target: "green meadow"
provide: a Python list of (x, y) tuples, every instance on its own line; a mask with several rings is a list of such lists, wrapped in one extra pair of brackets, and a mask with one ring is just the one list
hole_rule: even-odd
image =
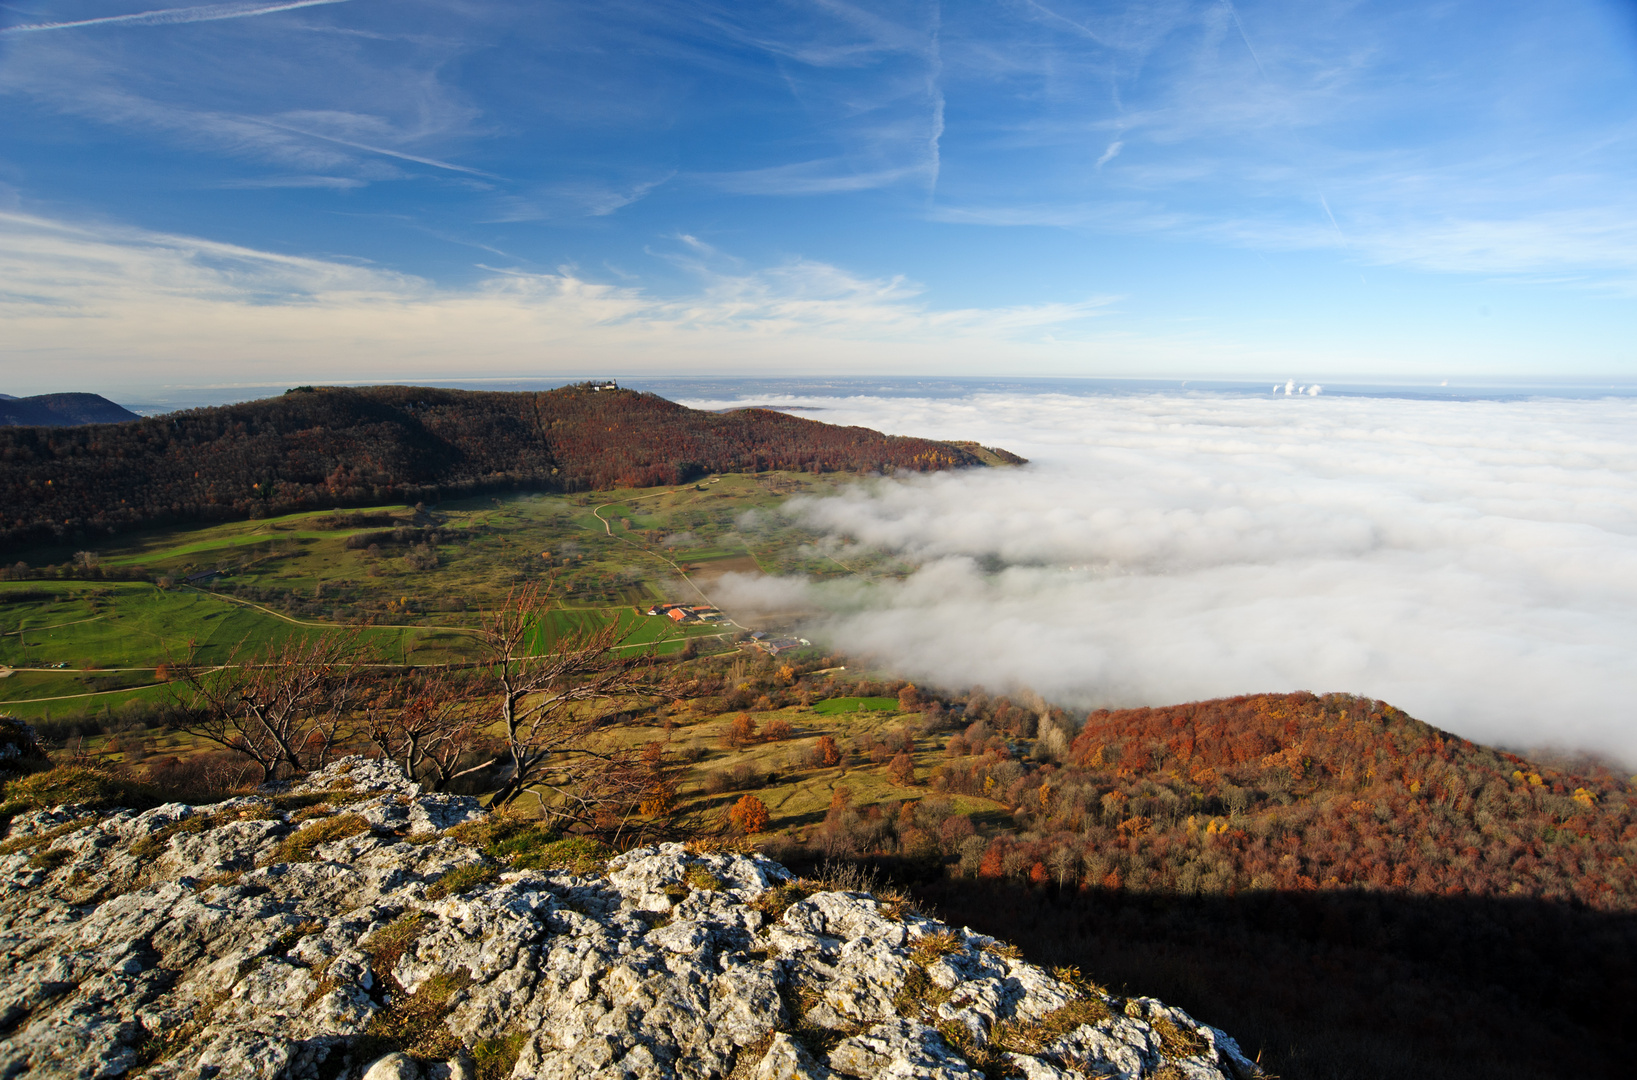
[[(562, 635), (618, 622), (625, 647), (677, 651), (692, 637), (704, 648), (727, 647), (741, 626), (677, 624), (640, 613), (658, 601), (699, 602), (699, 587), (712, 579), (712, 566), (828, 576), (851, 572), (814, 551), (817, 538), (778, 509), (790, 495), (828, 493), (839, 481), (800, 474), (769, 473), (731, 474), (673, 488), (574, 494), (523, 493), (458, 500), (431, 507), (389, 505), (144, 531), (77, 545), (6, 553), (3, 564), (28, 566), (28, 579), (0, 581), (0, 673), (0, 708), (21, 715), (91, 713), (163, 695), (153, 669), (185, 658), (209, 664), (264, 652), (294, 638), (362, 624), (363, 639), (384, 663), (419, 665), (459, 662), (474, 656), (471, 631), (515, 589), (532, 586), (549, 594), (551, 609), (534, 640), (540, 650)], [(894, 573), (898, 568), (878, 558), (867, 573)]]

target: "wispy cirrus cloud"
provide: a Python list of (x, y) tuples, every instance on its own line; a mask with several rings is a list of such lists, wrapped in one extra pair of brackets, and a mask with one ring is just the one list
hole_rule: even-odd
[[(1067, 0), (1024, 0), (1005, 15), (970, 21), (945, 39), (955, 77), (967, 90), (986, 85), (994, 105), (946, 141), (938, 220), (1172, 236), (1264, 250), (1335, 250), (1348, 259), (1448, 273), (1521, 273), (1567, 265), (1626, 274), (1635, 262), (1627, 237), (1637, 224), (1626, 178), (1637, 165), (1637, 143), (1628, 115), (1611, 103), (1635, 89), (1606, 5), (1577, 3), (1550, 14), (1509, 2), (1487, 15), (1466, 4), (1357, 6), (1340, 0), (1294, 7), (1264, 2), (1078, 4)], [(1603, 221), (1606, 239), (1578, 222)], [(1570, 65), (1549, 59), (1570, 53), (1582, 59)], [(1113, 209), (1137, 205), (1145, 211), (1131, 216)], [(1443, 46), (1454, 35), (1465, 43), (1459, 50)]]
[[(168, 9), (20, 27), (0, 73), (0, 94), (172, 149), (209, 154), (219, 161), (274, 166), (281, 174), (341, 176), (359, 186), (405, 175), (380, 171), (381, 158), (492, 180), (492, 174), (436, 152), (459, 142), (466, 146), (481, 129), (478, 111), (438, 75), (438, 67), (463, 46), (449, 38), (386, 43), (311, 35), (305, 23), (280, 21), (252, 28), (244, 23), (252, 16), (334, 7), (345, 0), (312, 0), (308, 3), (242, 3)], [(166, 34), (135, 44), (127, 34), (35, 34), (35, 28), (149, 25), (211, 23), (210, 40)], [(216, 186), (259, 179), (240, 175)], [(191, 176), (182, 185), (190, 189), (199, 186)]]
[(766, 150), (784, 159), (726, 170), (698, 170), (699, 178), (719, 190), (740, 194), (779, 196), (829, 195), (912, 184), (933, 190), (939, 174), (941, 141), (946, 125), (941, 5), (912, 2), (885, 3), (867, 8), (834, 0), (825, 0), (797, 17), (767, 17), (744, 8), (711, 7), (702, 12), (712, 28), (728, 40), (762, 51), (773, 59), (786, 89), (808, 118), (811, 130), (800, 142)]
[(694, 179), (726, 192), (752, 195), (793, 196), (849, 193), (888, 186), (912, 177), (932, 179), (936, 172), (936, 162), (931, 157), (899, 167), (855, 172), (846, 158), (800, 162), (724, 173), (695, 174)]
[(34, 33), (110, 25), (139, 26), (176, 25), (253, 17), (306, 8), (344, 3), (349, 0), (285, 0), (271, 3), (230, 3), (203, 5), (180, 8), (157, 9), (141, 12), (56, 22), (23, 24), (0, 28), (0, 35)]

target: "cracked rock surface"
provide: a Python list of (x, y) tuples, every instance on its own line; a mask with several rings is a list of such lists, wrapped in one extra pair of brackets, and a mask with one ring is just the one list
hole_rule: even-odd
[(913, 914), (866, 893), (825, 891), (761, 857), (692, 852), (677, 843), (636, 849), (610, 859), (600, 873), (508, 868), (455, 827), (484, 817), (475, 800), (425, 793), (389, 763), (348, 758), (281, 796), (239, 798), (212, 806), (167, 805), (140, 813), (59, 807), (15, 818), (0, 847), (0, 1077), (295, 1078), (299, 1080), (492, 1080), (516, 1078), (939, 1078), (1242, 1080), (1261, 1075), (1229, 1036), (1153, 999), (1115, 999), (1071, 972), (1041, 970), (993, 939)]

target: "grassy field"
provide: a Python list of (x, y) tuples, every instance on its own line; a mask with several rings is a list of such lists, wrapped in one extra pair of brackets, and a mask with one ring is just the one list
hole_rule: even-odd
[(896, 699), (884, 697), (838, 697), (819, 702), (813, 707), (816, 712), (826, 715), (875, 711), (896, 711), (898, 704)]
[[(554, 609), (536, 640), (542, 649), (561, 633), (618, 620), (630, 646), (675, 652), (692, 636), (706, 646), (725, 642), (739, 626), (677, 625), (636, 613), (659, 601), (701, 602), (720, 567), (831, 576), (852, 572), (814, 550), (816, 538), (777, 510), (790, 495), (829, 493), (838, 481), (799, 474), (726, 475), (679, 487), (571, 495), (527, 493), (453, 501), (429, 508), (389, 505), (128, 534), (82, 547), (105, 579), (63, 580), (57, 576), (0, 582), (0, 669), (18, 669), (0, 682), (0, 707), (21, 715), (39, 715), (48, 697), (52, 716), (70, 715), (78, 694), (88, 715), (154, 694), (129, 688), (151, 682), (153, 667), (190, 656), (211, 663), (347, 624), (368, 624), (365, 639), (384, 662), (422, 665), (461, 661), (473, 655), (470, 629), (520, 585), (548, 588)], [(4, 556), (32, 568), (65, 568), (77, 555), (68, 549), (38, 549)], [(904, 569), (877, 557), (865, 572), (886, 575)], [(126, 681), (122, 687), (107, 683), (113, 672), (127, 668)]]
[[(428, 508), (393, 505), (140, 533), (84, 548), (108, 574), (104, 580), (0, 580), (0, 710), (32, 721), (89, 719), (120, 734), (85, 735), (76, 748), (122, 760), (202, 749), (182, 734), (141, 726), (145, 708), (172, 701), (172, 687), (157, 681), (156, 667), (190, 657), (211, 664), (353, 623), (367, 623), (363, 638), (381, 662), (412, 665), (458, 662), (474, 656), (472, 628), (519, 585), (548, 588), (553, 604), (533, 641), (543, 651), (559, 636), (618, 622), (626, 647), (675, 652), (693, 638), (706, 650), (735, 648), (736, 624), (676, 626), (669, 618), (639, 614), (658, 601), (702, 602), (723, 571), (888, 576), (906, 569), (885, 558), (846, 552), (844, 566), (778, 508), (789, 496), (833, 491), (835, 482), (799, 474), (728, 475), (674, 488), (573, 495), (528, 494), (462, 500)], [(657, 719), (638, 721), (612, 737), (632, 745), (663, 739), (669, 757), (683, 763), (683, 815), (711, 822), (746, 789), (767, 801), (777, 828), (799, 831), (822, 818), (836, 787), (846, 786), (856, 805), (918, 797), (918, 789), (895, 786), (881, 763), (856, 758), (844, 767), (808, 767), (809, 750), (823, 733), (846, 742), (906, 724), (893, 697), (840, 696), (807, 706), (753, 713), (761, 723), (782, 718), (795, 730), (790, 739), (729, 749), (722, 740), (735, 712), (711, 717), (684, 708), (663, 731)], [(24, 563), (61, 567), (73, 551), (24, 552)], [(937, 759), (942, 743), (920, 739), (915, 756), (923, 775)], [(729, 792), (719, 775), (737, 771)], [(107, 580), (136, 573), (147, 580)]]

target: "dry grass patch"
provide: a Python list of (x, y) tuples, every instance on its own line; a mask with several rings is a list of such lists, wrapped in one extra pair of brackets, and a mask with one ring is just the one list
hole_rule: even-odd
[(36, 851), (29, 859), (29, 866), (34, 869), (44, 870), (49, 872), (56, 869), (72, 859), (75, 853), (66, 849), (49, 849)]
[(481, 885), (491, 883), (499, 879), (499, 871), (495, 867), (481, 863), (474, 863), (458, 867), (446, 873), (430, 886), (426, 893), (426, 898), (433, 901), (456, 895), (461, 895)]
[(471, 1054), (479, 1080), (502, 1080), (510, 1075), (528, 1038), (523, 1032), (513, 1032), (503, 1036), (481, 1041), (472, 1047)]
[(967, 1027), (957, 1021), (940, 1021), (934, 1026), (944, 1040), (958, 1052), (973, 1067), (983, 1072), (987, 1080), (1010, 1080), (1024, 1075), (1020, 1068), (1010, 1062), (994, 1044), (979, 1045)]
[(689, 867), (685, 875), (685, 880), (692, 889), (699, 891), (720, 891), (725, 888), (725, 883), (721, 878), (700, 866)]
[(1083, 1025), (1094, 1025), (1108, 1019), (1111, 1013), (1105, 1001), (1089, 997), (1058, 1008), (1037, 1021), (1007, 1020), (996, 1025), (992, 1037), (994, 1044), (1007, 1051), (1037, 1056), (1055, 1042)]
[(382, 976), (394, 990), (390, 1004), (371, 1019), (364, 1035), (353, 1043), (354, 1054), (366, 1060), (397, 1049), (422, 1060), (446, 1060), (454, 1057), (463, 1050), (462, 1042), (446, 1027), (445, 1020), (451, 1010), (450, 999), (473, 982), (469, 970), (461, 970), (440, 974), (424, 981), (413, 994), (406, 994), (390, 976)]
[(157, 787), (129, 779), (106, 767), (77, 765), (60, 766), (6, 782), (0, 800), (0, 828), (9, 823), (10, 819), (23, 813), (74, 804), (87, 809), (107, 809), (117, 807), (140, 810), (160, 805), (167, 801)]
[(902, 985), (893, 998), (893, 1006), (898, 1015), (908, 1018), (918, 1016), (924, 1011), (933, 1010), (950, 999), (952, 992), (941, 987), (931, 981), (923, 967), (917, 965), (910, 968)]
[(47, 846), (57, 838), (82, 828), (94, 821), (94, 817), (84, 817), (33, 835), (14, 838), (0, 843), (0, 857)]
[(223, 822), (211, 815), (194, 814), (163, 827), (133, 843), (129, 849), (130, 854), (142, 860), (150, 860), (158, 857), (166, 851), (173, 836), (180, 834), (194, 834), (210, 830)]
[(368, 821), (360, 815), (348, 813), (324, 818), (307, 825), (283, 839), (275, 848), (263, 865), (313, 861), (315, 850), (325, 844), (368, 832), (370, 828)]
[(384, 979), (390, 977), (390, 972), (408, 948), (428, 927), (425, 916), (419, 912), (407, 912), (366, 938), (361, 944), (361, 948), (371, 959), (371, 967), (376, 976)]
[(762, 913), (770, 921), (777, 921), (791, 905), (807, 898), (814, 890), (810, 883), (798, 881), (783, 883), (773, 888), (765, 890), (751, 902), (751, 906)]
[(1170, 1058), (1183, 1058), (1195, 1056), (1206, 1052), (1209, 1048), (1209, 1044), (1195, 1032), (1183, 1030), (1167, 1017), (1161, 1017), (1150, 1021), (1151, 1026), (1159, 1037), (1164, 1055)]
[(478, 848), (489, 858), (515, 869), (557, 869), (585, 875), (601, 872), (614, 852), (609, 846), (592, 838), (575, 836), (566, 837), (542, 825), (539, 820), (503, 810), (488, 814), (484, 818), (455, 826), (444, 834), (455, 840)]
[(754, 1042), (739, 1048), (731, 1071), (726, 1080), (754, 1080), (760, 1063), (770, 1048), (776, 1033), (770, 1030)]
[(993, 940), (983, 943), (980, 947), (983, 951), (1012, 960), (1022, 960), (1024, 955), (1022, 948), (1014, 944), (997, 940)]
[(219, 874), (211, 875), (196, 880), (194, 884), (195, 891), (202, 892), (217, 886), (228, 886), (236, 884), (243, 878), (244, 870), (231, 870)]
[(910, 947), (910, 959), (921, 968), (927, 967), (943, 956), (966, 951), (962, 936), (953, 931), (944, 931), (918, 938)]

